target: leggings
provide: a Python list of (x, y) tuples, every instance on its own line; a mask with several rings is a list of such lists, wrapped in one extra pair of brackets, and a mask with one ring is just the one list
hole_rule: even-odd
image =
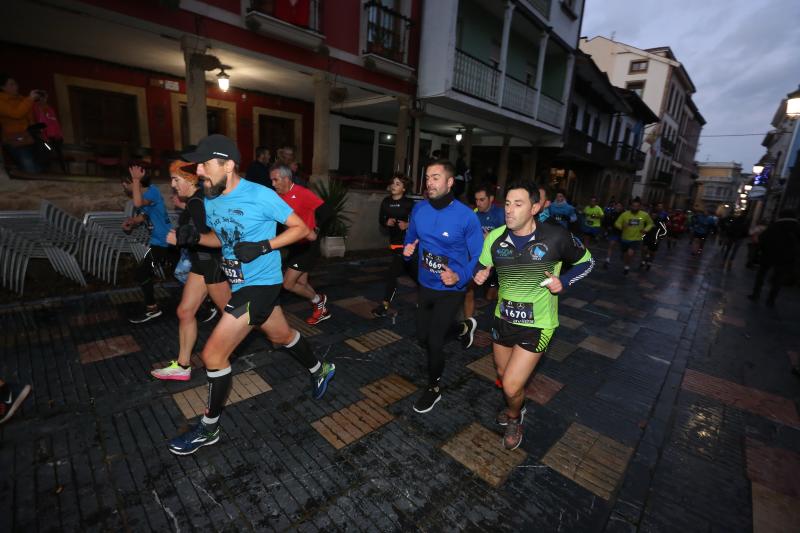
[(465, 291), (439, 291), (420, 286), (418, 294), (417, 329), (418, 342), (427, 350), (429, 386), (436, 387), (443, 373), (445, 362), (443, 347), (448, 336), (457, 333), (459, 324), (454, 320), (464, 300)]
[(172, 272), (179, 256), (176, 248), (172, 247), (151, 246), (137, 267), (136, 272), (136, 280), (139, 284), (144, 294), (144, 300), (146, 305), (151, 306), (155, 304), (154, 289), (154, 280), (157, 276), (163, 278), (167, 272)]
[(384, 296), (383, 301), (391, 303), (395, 295), (396, 291), (397, 278), (405, 272), (415, 282), (417, 282), (417, 266), (418, 258), (416, 254), (407, 261), (403, 258), (403, 248), (392, 250), (392, 260), (386, 275)]

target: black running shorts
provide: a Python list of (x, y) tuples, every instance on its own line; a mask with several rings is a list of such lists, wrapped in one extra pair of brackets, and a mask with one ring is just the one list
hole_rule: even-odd
[(492, 336), (493, 342), (506, 347), (512, 348), (517, 345), (528, 351), (535, 353), (542, 353), (546, 351), (555, 329), (543, 329), (532, 327), (528, 327), (514, 324), (495, 316), (493, 320), (492, 329)]
[(205, 283), (209, 285), (228, 281), (221, 267), (221, 256), (200, 252), (191, 255), (191, 268), (189, 272), (203, 276)]
[(273, 310), (279, 303), (278, 299), (280, 294), (282, 285), (278, 284), (276, 285), (264, 285), (244, 286), (233, 292), (229, 301), (224, 310), (236, 318), (241, 317), (244, 313), (249, 313), (249, 324), (253, 326), (260, 326), (267, 321)]
[(315, 242), (307, 243), (294, 244), (287, 247), (287, 255), (284, 261), (284, 265), (288, 268), (305, 273), (310, 272), (313, 268), (319, 255), (319, 245)]

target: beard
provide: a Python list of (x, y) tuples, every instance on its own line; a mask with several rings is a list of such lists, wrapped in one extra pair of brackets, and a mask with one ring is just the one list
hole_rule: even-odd
[(212, 183), (210, 186), (204, 186), (204, 193), (207, 199), (213, 199), (217, 197), (223, 193), (227, 186), (227, 175), (225, 175), (223, 179), (217, 184)]

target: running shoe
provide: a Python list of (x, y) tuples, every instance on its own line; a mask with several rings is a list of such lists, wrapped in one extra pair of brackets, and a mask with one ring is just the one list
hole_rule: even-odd
[(146, 308), (142, 314), (136, 315), (128, 319), (130, 323), (138, 324), (143, 323), (156, 318), (162, 315), (162, 311), (157, 307), (153, 308)]
[(465, 330), (459, 337), (463, 349), (468, 349), (472, 346), (474, 339), (474, 334), (477, 327), (477, 321), (472, 317), (468, 317), (463, 323)]
[[(501, 426), (506, 426), (511, 418), (508, 415), (505, 406), (497, 415), (495, 419), (496, 423)], [(521, 424), (524, 419), (524, 416), (528, 410), (524, 404), (520, 411), (519, 423)]]
[(430, 387), (426, 389), (415, 403), (413, 407), (414, 411), (418, 413), (426, 413), (432, 410), (435, 405), (440, 401), (441, 397), (440, 388), (436, 386), (434, 387)]
[(335, 374), (335, 366), (333, 363), (323, 362), (320, 369), (311, 375), (312, 393), (314, 399), (321, 399), (327, 391), (328, 385)]
[(191, 375), (191, 367), (185, 369), (179, 365), (177, 361), (171, 361), (170, 365), (166, 367), (152, 370), (151, 375), (156, 378), (162, 380), (190, 381)]
[(513, 419), (509, 418), (505, 430), (503, 440), (503, 445), (506, 450), (513, 450), (519, 447), (523, 439), (522, 416), (518, 419)]
[(194, 428), (171, 440), (168, 445), (169, 451), (177, 455), (188, 455), (194, 453), (201, 447), (215, 444), (219, 439), (220, 429), (218, 425), (213, 431), (208, 431), (201, 421)]
[(12, 417), (16, 411), (22, 404), (28, 396), (31, 390), (31, 386), (27, 384), (23, 385), (12, 383), (6, 383), (8, 393), (2, 398), (0, 398), (0, 424), (4, 423)]
[(376, 318), (383, 318), (387, 316), (388, 314), (388, 307), (383, 304), (380, 304), (370, 312)]
[(310, 325), (315, 325), (323, 321), (328, 319), (332, 316), (328, 310), (326, 306), (327, 302), (327, 296), (324, 294), (320, 294), (320, 300), (317, 304), (312, 304), (314, 308), (312, 315), (306, 319), (306, 323)]

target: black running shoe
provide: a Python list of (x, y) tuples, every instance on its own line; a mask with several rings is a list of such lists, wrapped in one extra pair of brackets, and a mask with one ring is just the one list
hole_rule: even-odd
[(472, 346), (474, 339), (474, 334), (476, 330), (477, 326), (477, 321), (472, 317), (466, 319), (463, 323), (465, 328), (465, 332), (460, 335), (459, 338), (461, 341), (463, 349), (468, 349)]
[(440, 387), (436, 386), (437, 387), (430, 387), (424, 391), (415, 403), (413, 407), (414, 411), (418, 413), (426, 413), (432, 410), (435, 405), (439, 402), (441, 398)]
[(144, 323), (151, 320), (156, 318), (162, 315), (162, 311), (158, 307), (152, 308), (146, 308), (141, 314), (128, 318), (129, 322), (136, 324)]
[[(505, 405), (500, 412), (496, 416), (495, 420), (498, 425), (502, 426), (506, 426), (510, 418), (507, 413)], [(524, 417), (527, 411), (526, 405), (525, 407), (524, 404), (520, 411), (519, 423), (521, 424), (524, 420)]]
[(209, 322), (214, 319), (217, 315), (218, 311), (215, 306), (207, 306), (203, 304), (198, 312), (198, 316), (197, 318), (200, 323), (205, 323)]
[(388, 307), (387, 307), (382, 304), (380, 304), (370, 312), (376, 318), (383, 318), (387, 316), (388, 314)]

